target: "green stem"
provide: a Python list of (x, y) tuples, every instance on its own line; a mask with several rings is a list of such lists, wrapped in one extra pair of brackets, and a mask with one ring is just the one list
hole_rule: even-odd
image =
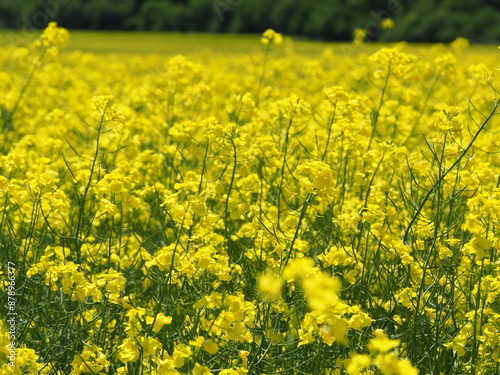
[(229, 203), (230, 197), (234, 183), (235, 179), (237, 164), (237, 151), (236, 146), (232, 138), (231, 141), (233, 148), (233, 170), (231, 176), (230, 184), (229, 185), (225, 203), (224, 222), (225, 235), (227, 243), (229, 256), (231, 260), (235, 256), (232, 253), (232, 249), (230, 249), (230, 245), (229, 220), (230, 216), (229, 207)]
[(478, 357), (479, 347), (479, 343), (478, 336), (481, 329), (477, 326), (481, 324), (478, 318), (479, 318), (479, 313), (481, 302), (481, 286), (482, 276), (484, 268), (484, 256), (481, 261), (481, 265), (479, 273), (479, 278), (477, 282), (477, 288), (478, 288), (475, 300), (474, 312), (473, 329), (472, 343), (471, 364), (471, 375), (476, 375), (476, 368)]
[(392, 62), (389, 62), (388, 72), (387, 73), (381, 95), (378, 107), (374, 113), (372, 119), (372, 131), (369, 142), (368, 147), (369, 150), (370, 148), (376, 132), (376, 128), (378, 121), (379, 115), (384, 101), (384, 97), (387, 89), (390, 76), (391, 72)]
[(493, 109), (475, 134), (472, 139), (462, 153), (456, 160), (438, 179), (431, 187), (418, 207), (417, 210), (411, 219), (404, 233), (403, 240), (406, 244), (411, 229), (416, 220), (420, 215), (426, 202), (428, 201), (431, 195), (434, 191), (441, 183), (444, 179), (461, 161), (472, 147), (475, 141), (494, 115), (498, 106), (500, 103), (500, 101), (496, 101), (494, 105)]
[(46, 49), (43, 49), (42, 52), (37, 60), (34, 65), (20, 92), (18, 97), (12, 110), (7, 112), (7, 116), (4, 121), (4, 125), (7, 130), (13, 130), (12, 120), (14, 115), (19, 108), (20, 103), (32, 80), (36, 72), (40, 67), (43, 59), (46, 53)]
[(78, 219), (74, 236), (76, 249), (76, 260), (79, 261), (81, 254), (81, 248), (83, 239), (80, 239), (80, 236), (83, 230), (83, 222), (85, 211), (85, 204), (90, 188), (92, 184), (92, 179), (95, 171), (98, 158), (100, 151), (100, 140), (102, 131), (102, 127), (104, 122), (104, 118), (107, 108), (105, 107), (101, 116), (97, 130), (96, 146), (94, 152), (88, 180), (85, 186), (83, 194), (81, 198), (80, 203), (78, 214)]

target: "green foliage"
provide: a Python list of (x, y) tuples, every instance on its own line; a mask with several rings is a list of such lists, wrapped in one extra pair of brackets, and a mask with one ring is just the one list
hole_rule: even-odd
[(32, 25), (25, 25), (30, 22), (27, 17), (35, 12), (36, 8), (36, 0), (20, 1), (0, 0), (0, 27), (9, 28), (17, 28), (22, 26), (21, 22), (24, 22), (24, 26), (28, 27)]
[[(500, 36), (498, 1), (488, 0), (464, 1), (427, 1), (389, 0), (367, 1), (363, 0), (333, 1), (325, 0), (311, 1), (277, 0), (271, 1), (249, 0), (68, 0), (61, 2), (54, 0), (36, 0), (16, 1), (0, 0), (0, 28), (43, 28), (51, 19), (70, 29), (138, 30), (157, 31), (192, 31), (246, 33), (259, 33), (268, 28), (273, 28), (289, 35), (328, 40), (351, 40), (354, 28), (366, 29), (370, 41), (389, 41), (404, 40), (409, 41), (448, 42), (458, 37), (465, 37), (474, 42), (496, 43)], [(397, 26), (391, 30), (382, 30), (379, 25), (382, 18), (393, 18)]]
[(88, 15), (90, 23), (90, 28), (95, 29), (127, 29), (127, 22), (134, 8), (134, 0), (121, 0), (117, 2), (104, 1), (100, 0), (91, 0), (86, 4), (88, 11)]
[(185, 10), (183, 5), (170, 1), (152, 0), (154, 1), (145, 2), (139, 10), (139, 13), (137, 17), (137, 27), (142, 30), (151, 30), (155, 31), (168, 30), (178, 30), (182, 29)]

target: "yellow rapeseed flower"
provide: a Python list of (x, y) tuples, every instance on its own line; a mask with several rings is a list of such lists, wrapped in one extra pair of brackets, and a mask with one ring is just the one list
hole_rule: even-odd
[(394, 27), (395, 25), (395, 23), (393, 19), (389, 18), (385, 18), (380, 21), (380, 28), (383, 29), (390, 29)]
[(258, 290), (262, 293), (264, 300), (269, 301), (276, 300), (281, 296), (282, 290), (283, 280), (279, 277), (275, 276), (273, 273), (268, 271), (268, 272), (262, 274), (258, 276), (257, 282), (257, 286)]

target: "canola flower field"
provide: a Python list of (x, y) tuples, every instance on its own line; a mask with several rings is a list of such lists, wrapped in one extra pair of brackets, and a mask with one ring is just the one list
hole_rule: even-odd
[(500, 235), (499, 102), (499, 52), (496, 47), (472, 48), (465, 39), (421, 49), (401, 42), (392, 46), (366, 47), (359, 36), (342, 50), (326, 49), (316, 56), (294, 53), (292, 41), (269, 29), (255, 43), (258, 53), (184, 57), (99, 55), (63, 50), (70, 34), (52, 22), (36, 41), (27, 47), (6, 47), (0, 57), (1, 116), (0, 153), (0, 301), (0, 374), (200, 374), (380, 374), (389, 375), (500, 374)]

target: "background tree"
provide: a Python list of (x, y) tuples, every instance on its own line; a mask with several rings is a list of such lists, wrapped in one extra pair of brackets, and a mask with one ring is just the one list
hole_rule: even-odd
[[(468, 37), (471, 42), (496, 43), (500, 38), (500, 0), (448, 0), (440, 1), (378, 0), (374, 1), (356, 0), (275, 0), (271, 1), (253, 0), (37, 0), (24, 0), (20, 1), (0, 0), (0, 28), (20, 29), (45, 27), (48, 21), (52, 20), (69, 29), (177, 31), (251, 33), (260, 33), (269, 27), (289, 35), (307, 37), (320, 40), (351, 40), (354, 28), (367, 28), (369, 40), (387, 41), (402, 40), (428, 42), (448, 42), (458, 37)], [(389, 32), (379, 28), (379, 20), (385, 17), (392, 18), (397, 25)]]

